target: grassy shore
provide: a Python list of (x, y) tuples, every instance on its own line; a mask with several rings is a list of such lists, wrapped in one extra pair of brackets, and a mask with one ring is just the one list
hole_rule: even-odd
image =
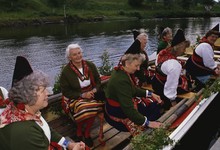
[(215, 4), (213, 8), (208, 12), (204, 10), (204, 6), (200, 5), (192, 6), (188, 9), (183, 9), (175, 3), (172, 7), (164, 7), (162, 3), (148, 3), (144, 2), (142, 6), (136, 7), (131, 7), (126, 0), (77, 0), (73, 3), (66, 5), (61, 5), (54, 7), (46, 5), (44, 1), (38, 0), (29, 0), (25, 7), (25, 8), (14, 7), (14, 10), (13, 8), (1, 6), (0, 17), (0, 26), (15, 26), (38, 25), (52, 23), (69, 23), (87, 21), (97, 21), (125, 19), (140, 19), (159, 18), (163, 18), (167, 17), (170, 18), (193, 17), (216, 17), (220, 16), (220, 4)]

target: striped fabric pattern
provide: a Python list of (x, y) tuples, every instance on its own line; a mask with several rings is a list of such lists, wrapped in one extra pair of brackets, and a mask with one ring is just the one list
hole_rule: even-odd
[(84, 120), (89, 119), (89, 118), (97, 116), (98, 112), (103, 111), (103, 109), (104, 103), (100, 101), (95, 100), (81, 99), (79, 100), (74, 100), (70, 105), (71, 111), (73, 111), (73, 116), (76, 122), (80, 122)]

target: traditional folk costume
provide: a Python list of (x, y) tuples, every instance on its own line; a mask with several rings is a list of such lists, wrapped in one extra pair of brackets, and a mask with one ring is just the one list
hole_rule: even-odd
[[(85, 123), (87, 125), (85, 129), (85, 138), (90, 137), (90, 130), (96, 116), (99, 115), (99, 116), (101, 120), (101, 128), (102, 126), (102, 122), (104, 118), (103, 113), (98, 113), (103, 111), (103, 105), (104, 105), (103, 101), (105, 97), (102, 91), (101, 93), (100, 90), (101, 83), (100, 76), (95, 65), (91, 62), (83, 60), (82, 61), (82, 70), (77, 69), (77, 67), (73, 65), (71, 61), (65, 66), (61, 74), (60, 82), (61, 90), (63, 95), (62, 100), (62, 106), (64, 110), (66, 113), (71, 115), (76, 122), (77, 124), (77, 136), (83, 136), (82, 133), (82, 127)], [(93, 90), (94, 88), (98, 91), (95, 95), (95, 99), (84, 99), (80, 96), (85, 92)], [(100, 137), (101, 139), (101, 134)]]
[(164, 104), (163, 106), (166, 110), (170, 108), (171, 106), (171, 101), (175, 101), (178, 94), (186, 92), (189, 90), (187, 77), (185, 75), (181, 75), (182, 70), (182, 66), (181, 62), (178, 61), (176, 56), (175, 56), (171, 53), (171, 49), (176, 45), (180, 43), (185, 41), (185, 38), (183, 33), (182, 30), (178, 30), (172, 42), (172, 46), (159, 52), (155, 64), (156, 62), (156, 72), (153, 78), (152, 83), (153, 90), (154, 90), (156, 94), (160, 95), (162, 100), (164, 100)]
[[(193, 54), (194, 55), (190, 56), (186, 63), (186, 70), (193, 78), (194, 79), (201, 84), (205, 84), (205, 82), (209, 79), (210, 75), (216, 75), (215, 72), (216, 67), (217, 69), (217, 65), (214, 60), (214, 55), (213, 44), (209, 43), (206, 36), (200, 40), (200, 44), (194, 49)], [(209, 36), (212, 34), (219, 35), (219, 24), (209, 31)]]
[(137, 79), (138, 85), (141, 87), (143, 83), (150, 83), (151, 81), (152, 74), (148, 69), (149, 64), (148, 66), (148, 64), (149, 60), (147, 52), (145, 50), (141, 50), (141, 46), (140, 46), (141, 44), (139, 40), (137, 38), (136, 40), (137, 36), (141, 33), (137, 31), (133, 31), (134, 38), (134, 42), (132, 44), (125, 53), (125, 54), (132, 53), (133, 49), (138, 49), (139, 53), (143, 55), (145, 59), (144, 60), (140, 66), (140, 70), (137, 70), (134, 75)]
[[(5, 88), (0, 86), (0, 100), (1, 98), (3, 103), (4, 101), (5, 100), (8, 98), (8, 92)], [(0, 113), (0, 115), (3, 111), (5, 109), (1, 107), (2, 106), (0, 102)]]
[(41, 115), (39, 111), (39, 114), (33, 115), (27, 112), (20, 106), (16, 105), (12, 102), (7, 101), (7, 106), (0, 116), (0, 149), (3, 150), (27, 150), (25, 149), (32, 150), (62, 150), (63, 148), (61, 146), (64, 141), (66, 139), (52, 129), (49, 126), (45, 120)]
[[(5, 109), (0, 114), (0, 149), (3, 150), (61, 150), (66, 147), (64, 143), (65, 138), (50, 128), (44, 118), (42, 117), (40, 112), (33, 115), (27, 112), (25, 108), (24, 104), (16, 104), (12, 102), (8, 99), (4, 100), (0, 97), (0, 107)], [(24, 57), (18, 56), (16, 62), (13, 78), (13, 83), (20, 80), (24, 77), (32, 73), (33, 71), (28, 62)]]
[[(120, 131), (129, 132), (134, 136), (144, 129), (145, 123), (150, 121), (154, 121), (160, 117), (160, 106), (152, 99), (146, 98), (151, 92), (138, 88), (135, 75), (127, 73), (123, 68), (120, 63), (115, 69), (111, 75), (111, 77), (107, 85), (106, 93), (107, 101), (105, 105), (105, 118), (108, 123)], [(130, 48), (126, 52), (126, 54), (140, 54), (140, 41), (136, 39)]]
[(170, 47), (171, 44), (169, 42), (165, 41), (162, 39), (161, 39), (158, 44), (157, 53), (157, 54), (162, 50), (167, 48)]

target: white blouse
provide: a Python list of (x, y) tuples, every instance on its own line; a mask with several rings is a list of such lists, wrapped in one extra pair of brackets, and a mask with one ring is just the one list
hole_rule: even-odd
[(204, 65), (209, 68), (212, 69), (216, 68), (217, 66), (217, 65), (214, 60), (213, 57), (214, 59), (214, 53), (213, 49), (210, 44), (206, 43), (202, 43), (198, 45), (195, 50), (196, 54), (198, 54), (203, 60)]
[(174, 59), (170, 59), (164, 62), (163, 63), (161, 67), (162, 72), (167, 75), (167, 80), (164, 87), (164, 95), (172, 101), (173, 99), (174, 101), (177, 96), (177, 91), (179, 80), (180, 74), (181, 76), (182, 67), (180, 63), (176, 60)]
[[(43, 125), (41, 126), (36, 120), (35, 122), (41, 127), (44, 132), (44, 133), (46, 136), (50, 144), (51, 140), (51, 131), (49, 126), (45, 119), (41, 116), (40, 119), (42, 121)], [(66, 149), (63, 145), (63, 143), (65, 139), (63, 136), (58, 143), (58, 144), (64, 148), (66, 150)]]
[[(78, 78), (80, 85), (81, 89), (82, 88), (89, 86), (91, 83), (90, 79), (82, 81)], [(83, 71), (82, 68), (80, 69), (79, 70), (83, 75)]]

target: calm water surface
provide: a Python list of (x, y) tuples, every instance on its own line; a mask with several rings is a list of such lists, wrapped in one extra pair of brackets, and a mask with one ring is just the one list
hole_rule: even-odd
[(193, 43), (195, 43), (197, 35), (203, 35), (218, 23), (220, 18), (212, 18), (208, 19), (200, 18), (188, 18), (184, 19), (156, 19), (140, 21), (120, 21), (110, 22), (88, 23), (83, 23), (68, 25), (50, 25), (33, 27), (17, 28), (0, 28), (0, 60), (1, 64), (0, 71), (0, 85), (8, 89), (11, 87), (11, 83), (15, 62), (16, 56), (21, 55), (27, 58), (34, 69), (39, 69), (45, 72), (51, 76), (51, 85), (53, 85), (55, 77), (60, 71), (61, 66), (66, 63), (65, 54), (66, 46), (72, 43), (77, 43), (81, 45), (84, 51), (84, 58), (93, 61), (98, 67), (102, 65), (100, 57), (106, 49), (109, 54), (111, 61), (116, 65), (121, 56), (127, 49), (133, 41), (133, 36), (131, 32), (134, 29), (144, 28), (147, 32), (149, 36), (149, 41), (146, 50), (149, 55), (156, 51), (157, 47), (157, 28), (161, 26), (170, 26), (175, 32), (178, 28), (182, 28), (185, 32), (187, 38)]

